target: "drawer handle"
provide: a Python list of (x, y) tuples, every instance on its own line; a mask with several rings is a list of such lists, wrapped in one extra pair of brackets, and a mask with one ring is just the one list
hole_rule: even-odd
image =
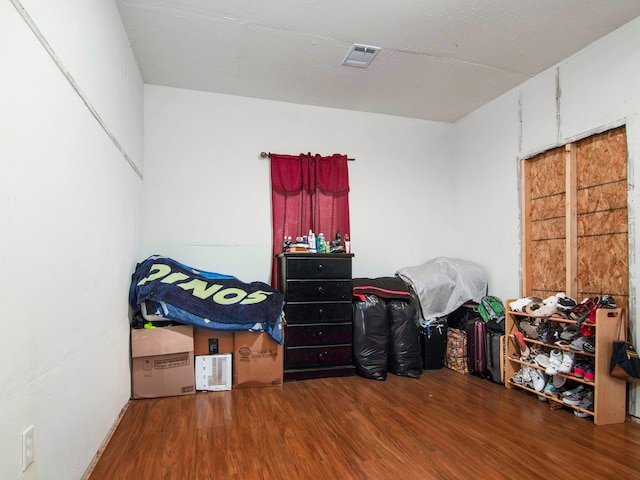
[(322, 318), (324, 314), (324, 312), (322, 308), (321, 307), (318, 311), (320, 319), (321, 318)]
[(323, 270), (323, 266), (322, 264), (318, 264), (317, 269), (318, 271), (322, 271)]
[(323, 287), (321, 286), (319, 287), (318, 288), (318, 292), (319, 294), (323, 294), (324, 292)]
[(323, 336), (323, 332), (322, 331), (318, 331), (318, 337), (322, 337)]

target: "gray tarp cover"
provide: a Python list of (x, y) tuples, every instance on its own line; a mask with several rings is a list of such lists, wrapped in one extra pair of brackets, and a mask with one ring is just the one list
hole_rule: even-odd
[(455, 310), (466, 302), (471, 301), (479, 302), (487, 293), (487, 279), (486, 274), (480, 266), (471, 261), (455, 258), (439, 257), (428, 261), (419, 266), (405, 267), (397, 271), (397, 275), (412, 286), (419, 300), (423, 319), (427, 321), (447, 315)]

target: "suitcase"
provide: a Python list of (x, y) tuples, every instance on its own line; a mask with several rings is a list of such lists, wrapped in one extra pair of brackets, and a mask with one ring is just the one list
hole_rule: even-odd
[(487, 378), (497, 383), (504, 383), (502, 362), (504, 361), (504, 353), (502, 350), (504, 347), (504, 334), (497, 331), (487, 329), (486, 334), (486, 370)]
[(446, 318), (444, 320), (440, 319), (436, 320), (425, 326), (420, 326), (423, 367), (426, 370), (441, 369), (444, 365), (444, 361), (447, 344), (447, 323)]
[(501, 383), (505, 384), (506, 380), (506, 340), (507, 338), (505, 334), (500, 337), (500, 352), (501, 358), (500, 363), (501, 373), (500, 371), (501, 377)]
[(468, 320), (467, 327), (467, 352), (469, 373), (480, 377), (485, 378), (487, 374), (486, 349), (486, 324), (480, 317)]

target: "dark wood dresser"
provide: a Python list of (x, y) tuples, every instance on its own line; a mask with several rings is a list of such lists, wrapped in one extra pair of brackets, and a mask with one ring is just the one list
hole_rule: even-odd
[(352, 346), (352, 254), (281, 253), (277, 255), (278, 265), (278, 290), (284, 294), (286, 303), (284, 308), (286, 321), (285, 334), (284, 367), (284, 381), (326, 377), (351, 376), (355, 374)]

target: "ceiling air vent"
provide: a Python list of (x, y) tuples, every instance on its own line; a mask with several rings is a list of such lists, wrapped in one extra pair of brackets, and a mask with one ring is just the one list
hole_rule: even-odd
[(380, 47), (371, 46), (359, 44), (353, 44), (342, 63), (343, 65), (364, 68), (366, 68), (381, 49)]

